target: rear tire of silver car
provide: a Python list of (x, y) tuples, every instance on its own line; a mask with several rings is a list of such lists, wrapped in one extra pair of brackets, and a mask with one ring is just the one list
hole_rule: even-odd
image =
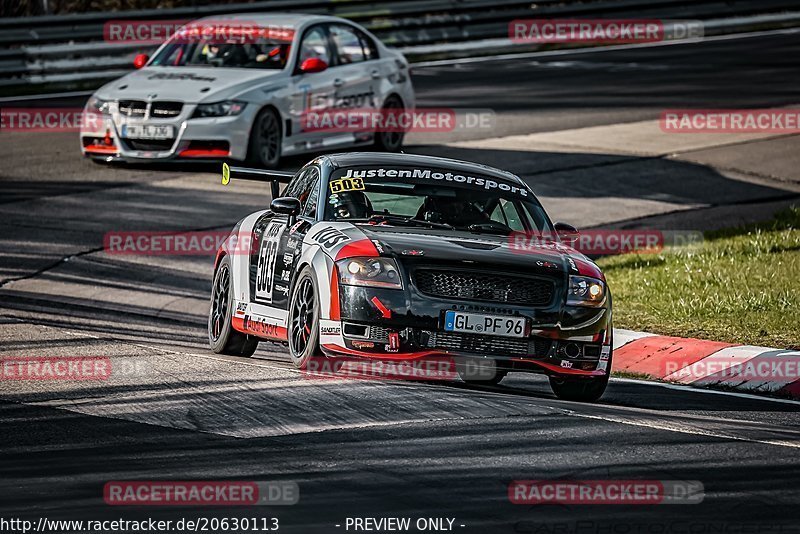
[(289, 351), (292, 362), (297, 369), (306, 369), (311, 358), (320, 354), (319, 343), (319, 292), (314, 274), (310, 267), (306, 266), (300, 273), (294, 284), (290, 301), (289, 310), (288, 335)]
[[(397, 152), (402, 148), (405, 132), (376, 132), (375, 137), (374, 145), (377, 150), (388, 152)], [(403, 103), (399, 97), (395, 95), (390, 95), (384, 103), (382, 110), (396, 110), (393, 112), (401, 112), (404, 108)]]
[(268, 107), (261, 110), (255, 119), (249, 140), (248, 161), (252, 165), (269, 169), (277, 169), (280, 163), (282, 147), (282, 131), (280, 118), (274, 109)]
[(460, 379), (467, 384), (478, 385), (498, 385), (507, 375), (507, 371), (497, 369), (496, 361), (473, 358), (456, 361), (455, 365), (456, 371)]
[(214, 277), (211, 296), (208, 323), (208, 331), (209, 343), (213, 351), (218, 354), (249, 357), (253, 355), (258, 345), (258, 338), (241, 333), (232, 328), (232, 292), (231, 263), (229, 257), (225, 256), (221, 260)]

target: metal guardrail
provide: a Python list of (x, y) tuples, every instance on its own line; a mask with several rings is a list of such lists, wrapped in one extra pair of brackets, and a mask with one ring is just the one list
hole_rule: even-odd
[(425, 45), (444, 43), (459, 43), (508, 37), (508, 22), (522, 18), (615, 18), (703, 20), (798, 11), (798, 0), (612, 0), (510, 0), (416, 0), (394, 1), (343, 0), (273, 0), (248, 3), (156, 10), (0, 19), (0, 94), (20, 94), (59, 90), (87, 89), (96, 87), (131, 70), (132, 60), (136, 53), (153, 51), (155, 46), (103, 42), (103, 25), (110, 20), (185, 20), (228, 13), (269, 12), (299, 12), (340, 16), (362, 24), (388, 45), (407, 49), (412, 56)]

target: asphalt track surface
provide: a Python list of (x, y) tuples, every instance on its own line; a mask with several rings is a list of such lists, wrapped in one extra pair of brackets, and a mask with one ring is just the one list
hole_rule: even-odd
[[(269, 200), (262, 185), (236, 183), (223, 189), (212, 166), (104, 167), (79, 158), (75, 134), (3, 134), (0, 252), (0, 353), (4, 356), (109, 356), (118, 372), (104, 382), (0, 382), (0, 517), (71, 519), (222, 516), (279, 517), (282, 530), (293, 532), (341, 532), (347, 517), (450, 517), (462, 532), (633, 533), (794, 532), (800, 496), (800, 404), (613, 379), (601, 404), (588, 405), (557, 401), (542, 378), (512, 375), (498, 388), (469, 387), (456, 383), (320, 379), (293, 371), (283, 348), (263, 342), (254, 359), (217, 357), (208, 350), (204, 336), (211, 272), (210, 257), (111, 255), (101, 249), (107, 231), (225, 229)], [(586, 128), (614, 128), (654, 120), (664, 108), (785, 107), (798, 102), (797, 33), (703, 43), (414, 68), (420, 106), (494, 109), (496, 128), (438, 140), (410, 137), (408, 150), (459, 157), (503, 166), (522, 174), (542, 195), (553, 216), (587, 226), (596, 224), (700, 229), (763, 217), (797, 199), (798, 140), (791, 136), (723, 143), (677, 155), (639, 155), (622, 150), (566, 149), (557, 142), (559, 131), (581, 136)], [(301, 490), (295, 506), (234, 509), (119, 508), (103, 504), (103, 485), (110, 480), (293, 480)], [(509, 482), (522, 479), (697, 480), (706, 488), (702, 504), (647, 506), (512, 505), (506, 495)], [(508, 135), (544, 134), (518, 149), (497, 149)], [(601, 206), (592, 200), (599, 188), (608, 199)], [(288, 169), (303, 164), (300, 158), (286, 162)]]

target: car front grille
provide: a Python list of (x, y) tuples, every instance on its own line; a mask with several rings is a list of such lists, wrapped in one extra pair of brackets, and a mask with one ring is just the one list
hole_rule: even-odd
[(523, 339), (473, 334), (467, 334), (447, 332), (430, 332), (427, 341), (427, 348), (460, 352), (505, 356), (524, 356), (542, 358), (547, 356), (552, 344), (551, 340), (544, 338)]
[(350, 323), (345, 323), (343, 333), (347, 338), (354, 338), (384, 343), (388, 342), (390, 330), (384, 327), (375, 325), (369, 325), (369, 326)]
[(144, 101), (137, 100), (119, 100), (118, 107), (120, 114), (133, 117), (145, 117), (147, 105)]
[(367, 333), (367, 339), (384, 343), (388, 342), (389, 336), (389, 329), (373, 325), (369, 325)]
[(158, 102), (153, 102), (151, 107), (150, 114), (151, 118), (169, 118), (177, 116), (182, 112), (183, 104), (179, 102), (160, 101)]
[[(181, 102), (165, 101), (155, 101), (150, 104), (150, 109), (149, 116), (156, 119), (161, 118), (170, 118), (178, 116), (182, 112), (183, 105)], [(131, 117), (145, 117), (147, 113), (148, 102), (137, 100), (120, 100), (118, 106), (120, 114)]]
[(174, 139), (160, 140), (142, 140), (125, 138), (121, 140), (131, 149), (145, 151), (166, 151), (171, 149), (174, 143)]
[(549, 304), (553, 297), (555, 286), (553, 281), (537, 278), (510, 275), (464, 271), (451, 271), (428, 269), (417, 269), (413, 276), (415, 285), (420, 292), (427, 295), (446, 298), (535, 306), (543, 306)]

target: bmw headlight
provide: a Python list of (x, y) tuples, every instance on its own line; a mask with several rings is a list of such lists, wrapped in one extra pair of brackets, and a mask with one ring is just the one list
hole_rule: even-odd
[(567, 305), (577, 306), (600, 307), (605, 303), (606, 291), (604, 282), (595, 278), (580, 276), (569, 276), (569, 285), (567, 299)]
[(373, 258), (363, 257), (361, 258), (350, 258), (336, 262), (339, 275), (339, 282), (344, 285), (379, 287), (383, 288), (402, 289), (402, 282), (396, 262), (390, 258)]
[(238, 115), (246, 108), (246, 103), (232, 100), (206, 104), (199, 104), (196, 108), (193, 114), (193, 118), (232, 116)]
[(95, 96), (92, 96), (88, 101), (86, 105), (86, 111), (94, 113), (106, 114), (110, 113), (110, 106), (112, 101), (102, 99)]

